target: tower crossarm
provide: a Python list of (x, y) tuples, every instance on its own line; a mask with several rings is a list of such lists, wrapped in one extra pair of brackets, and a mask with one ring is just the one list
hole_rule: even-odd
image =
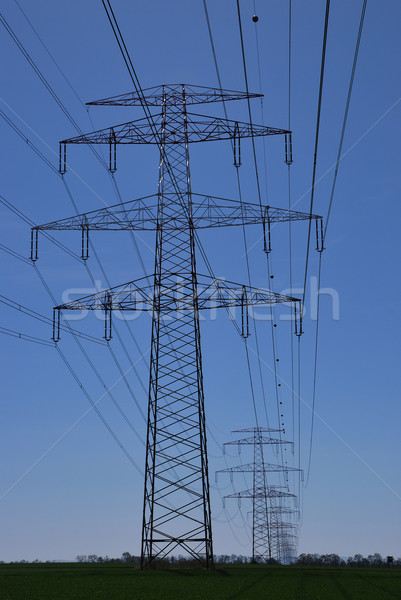
[(281, 431), (281, 429), (268, 428), (264, 427), (256, 426), (258, 427), (253, 427), (245, 428), (237, 430), (232, 430), (232, 433), (252, 433), (259, 436), (260, 434), (267, 433), (277, 433)]
[(216, 475), (219, 473), (250, 472), (285, 472), (290, 471), (294, 472), (296, 471), (300, 471), (301, 469), (269, 463), (264, 462), (262, 467), (258, 467), (253, 463), (245, 464), (216, 471)]
[(146, 229), (155, 230), (157, 225), (157, 194), (152, 194), (147, 196), (123, 203), (114, 205), (65, 218), (40, 225), (32, 228), (34, 230), (81, 230), (84, 228), (91, 230), (131, 230)]
[(277, 490), (271, 489), (267, 490), (265, 489), (253, 491), (252, 489), (241, 491), (236, 493), (224, 496), (224, 498), (231, 498), (244, 499), (246, 498), (250, 499), (255, 498), (285, 498), (296, 497), (296, 495), (288, 492), (282, 492)]
[(275, 515), (285, 514), (294, 515), (295, 518), (300, 518), (300, 511), (296, 509), (288, 508), (290, 507), (278, 506), (271, 506), (269, 509), (270, 514)]
[(152, 286), (146, 284), (148, 278), (145, 277), (140, 279), (102, 291), (56, 306), (54, 310), (130, 310), (135, 311), (139, 310), (152, 311), (153, 300), (152, 295)]
[(252, 203), (193, 193), (192, 198), (193, 224), (195, 228), (217, 227), (239, 225), (247, 225), (265, 223), (273, 223), (293, 221), (316, 220), (322, 219), (319, 215), (311, 215), (307, 213)]
[[(145, 230), (154, 231), (161, 227), (166, 231), (185, 231), (190, 226), (196, 229), (219, 227), (238, 226), (262, 224), (264, 245), (265, 250), (271, 250), (271, 224), (293, 221), (304, 221), (315, 220), (316, 224), (320, 221), (320, 227), (316, 227), (317, 236), (316, 240), (317, 248), (319, 247), (319, 233), (322, 229), (322, 217), (317, 215), (252, 203), (233, 200), (201, 194), (192, 194), (191, 215), (186, 210), (179, 213), (173, 218), (169, 215), (160, 214), (158, 207), (159, 194), (152, 194), (137, 199), (72, 216), (33, 227), (31, 233), (31, 260), (38, 260), (38, 232), (46, 230), (78, 230), (82, 232), (82, 258), (87, 259), (90, 255), (85, 249), (89, 250), (89, 231)], [(166, 202), (174, 202), (176, 195), (167, 192), (164, 196)]]
[[(160, 106), (164, 105), (182, 107), (183, 89), (183, 84), (164, 84), (143, 89), (141, 96), (136, 92), (132, 92), (89, 102), (86, 105), (116, 106), (142, 106), (145, 99), (147, 106)], [(263, 94), (241, 92), (237, 91), (219, 89), (202, 86), (185, 84), (185, 99), (187, 105), (217, 102), (225, 102), (233, 100), (239, 100), (263, 97)]]
[(294, 530), (298, 529), (298, 525), (293, 523), (287, 522), (278, 522), (280, 523), (275, 523), (274, 526), (275, 529), (285, 529), (283, 530), (290, 529)]
[[(94, 230), (155, 230), (158, 224), (166, 230), (188, 229), (188, 218), (183, 214), (181, 218), (173, 219), (158, 216), (157, 194), (141, 197), (141, 198), (76, 215), (37, 226), (32, 229), (39, 230), (80, 230), (84, 227)], [(291, 210), (232, 200), (200, 194), (192, 193), (192, 225), (196, 228), (221, 227), (228, 226), (257, 224), (270, 221), (270, 223), (321, 219), (320, 216)], [(165, 198), (173, 197), (173, 194), (165, 194)]]
[[(60, 310), (93, 310), (104, 309), (106, 306), (112, 310), (130, 310), (153, 311), (153, 303), (152, 286), (146, 283), (150, 277), (146, 276), (137, 280), (86, 296), (76, 300), (54, 307)], [(290, 303), (299, 302), (299, 299), (252, 287), (216, 279), (206, 276), (199, 276), (198, 309), (205, 309), (240, 306), (243, 302), (242, 295), (245, 287), (248, 297), (248, 304), (256, 305), (260, 304), (269, 305), (279, 303)], [(163, 288), (160, 310), (191, 310), (192, 307), (180, 302), (180, 291), (184, 290), (187, 284), (185, 277), (177, 278), (177, 282)], [(263, 438), (262, 443), (283, 443), (272, 438)], [(256, 443), (253, 438), (239, 443)]]
[(248, 438), (244, 438), (224, 443), (224, 446), (229, 445), (238, 445), (236, 446), (244, 445), (248, 445), (271, 444), (293, 444), (293, 442), (281, 439), (264, 436), (260, 435), (258, 439), (256, 439), (253, 437)]
[(221, 279), (217, 279), (210, 276), (198, 275), (198, 282), (199, 285), (198, 304), (199, 309), (219, 308), (222, 307), (226, 308), (240, 306), (272, 305), (279, 303), (291, 303), (295, 304), (300, 303), (299, 299), (270, 291)]
[(269, 472), (276, 473), (280, 472), (288, 473), (289, 471), (293, 472), (302, 471), (299, 469), (282, 465), (262, 462), (259, 466), (254, 463), (244, 464), (219, 470), (215, 472), (215, 480), (218, 484), (218, 475), (221, 473), (229, 473), (231, 481), (233, 480), (233, 474), (238, 472), (249, 473), (256, 473), (261, 474)]
[[(299, 320), (301, 312), (301, 303), (299, 299), (265, 290), (218, 279), (208, 276), (200, 275), (198, 281), (196, 304), (196, 310), (213, 310), (219, 308), (231, 309), (239, 306), (241, 310), (242, 332), (243, 337), (249, 335), (249, 325), (248, 314), (249, 306), (289, 303), (295, 307), (295, 318)], [(111, 314), (113, 310), (126, 311), (153, 312), (155, 307), (154, 292), (153, 287), (148, 283), (149, 277), (145, 277), (59, 305), (54, 308), (53, 339), (58, 342), (59, 336), (60, 311), (67, 310), (103, 310), (106, 318), (106, 339), (111, 339)], [(160, 317), (174, 312), (178, 315), (183, 315), (194, 311), (193, 296), (189, 295), (191, 287), (191, 275), (170, 273), (164, 284), (160, 288), (160, 295), (157, 300)], [(230, 444), (287, 444), (292, 443), (273, 438), (263, 436), (258, 440), (254, 437), (227, 443)]]
[(59, 144), (159, 144), (158, 137), (162, 135), (164, 144), (180, 144), (222, 140), (241, 138), (288, 134), (288, 130), (224, 119), (217, 117), (210, 117), (202, 115), (187, 113), (187, 131), (183, 130), (179, 117), (173, 114), (166, 124), (163, 115), (159, 114), (153, 116), (153, 123), (149, 124), (147, 117), (102, 129), (89, 133), (62, 140)]

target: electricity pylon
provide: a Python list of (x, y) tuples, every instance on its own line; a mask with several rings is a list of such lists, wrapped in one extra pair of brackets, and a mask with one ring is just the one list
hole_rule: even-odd
[(196, 268), (195, 250), (198, 228), (261, 224), (264, 238), (264, 250), (270, 251), (270, 224), (274, 222), (314, 219), (321, 223), (319, 216), (192, 193), (189, 158), (189, 143), (233, 139), (234, 163), (240, 165), (240, 144), (242, 138), (271, 135), (285, 135), (289, 145), (290, 131), (188, 113), (187, 105), (251, 98), (259, 95), (186, 85), (165, 85), (89, 103), (93, 105), (159, 107), (161, 112), (141, 119), (60, 141), (60, 173), (67, 172), (66, 149), (68, 144), (107, 144), (109, 148), (109, 170), (116, 171), (116, 148), (118, 144), (157, 144), (160, 151), (158, 194), (34, 227), (31, 236), (31, 259), (38, 259), (38, 234), (40, 230), (79, 230), (82, 234), (82, 259), (89, 258), (89, 230), (152, 230), (156, 232), (155, 260), (152, 286), (145, 277), (54, 308), (53, 340), (59, 340), (60, 310), (103, 310), (105, 314), (105, 339), (112, 338), (112, 310), (147, 311), (152, 313), (151, 348), (141, 561), (142, 568), (179, 548), (208, 566), (213, 564), (212, 538), (199, 315), (201, 309), (241, 307), (241, 336), (249, 335), (248, 306), (290, 303), (295, 306), (300, 329), (300, 301), (294, 298), (236, 283), (215, 279), (209, 268), (209, 275), (199, 275)]
[(276, 501), (285, 498), (295, 498), (295, 495), (281, 491), (267, 484), (266, 473), (270, 472), (279, 473), (288, 473), (288, 471), (298, 471), (298, 469), (264, 462), (263, 445), (279, 445), (292, 443), (279, 438), (270, 437), (272, 433), (281, 433), (281, 430), (259, 427), (235, 430), (233, 433), (247, 433), (252, 435), (248, 437), (225, 443), (224, 446), (231, 445), (236, 445), (240, 451), (241, 446), (253, 446), (253, 463), (227, 468), (216, 472), (216, 482), (219, 473), (229, 473), (232, 479), (234, 472), (252, 473), (253, 481), (253, 488), (225, 496), (224, 498), (237, 498), (239, 504), (243, 498), (252, 499), (252, 562), (269, 562), (273, 559), (282, 560), (284, 556), (283, 543), (284, 534), (295, 526), (291, 523), (282, 523), (281, 514), (276, 510), (271, 511), (271, 506), (275, 506)]
[(269, 510), (270, 518), (270, 525), (272, 533), (271, 537), (272, 545), (275, 554), (282, 563), (288, 564), (294, 561), (297, 555), (297, 548), (298, 540), (297, 529), (297, 524), (289, 520), (284, 521), (283, 516), (290, 520), (293, 516), (295, 521), (300, 519), (300, 514), (298, 510), (283, 505), (284, 498), (271, 498)]

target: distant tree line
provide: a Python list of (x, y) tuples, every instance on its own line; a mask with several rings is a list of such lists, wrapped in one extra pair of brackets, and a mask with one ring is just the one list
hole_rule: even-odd
[[(78, 555), (76, 558), (77, 561), (83, 563), (129, 563), (135, 566), (140, 566), (140, 556), (131, 555), (129, 552), (124, 552), (120, 558), (110, 558), (107, 556), (103, 557), (95, 554), (87, 555)], [(182, 555), (170, 556), (157, 561), (157, 566), (166, 568), (173, 567), (194, 567), (201, 566), (199, 562), (194, 558), (186, 557)], [(250, 557), (242, 555), (227, 555), (214, 555), (214, 562), (217, 564), (246, 564), (252, 562)]]
[(401, 558), (394, 559), (394, 556), (388, 556), (384, 559), (378, 552), (365, 557), (360, 554), (355, 554), (354, 557), (350, 557), (346, 560), (342, 559), (336, 554), (300, 554), (295, 564), (303, 566), (330, 566), (372, 568), (386, 567), (401, 568)]
[[(401, 558), (394, 559), (393, 555), (382, 558), (380, 554), (376, 553), (365, 557), (358, 553), (346, 560), (335, 554), (301, 554), (293, 564), (301, 566), (317, 566), (350, 567), (373, 568), (386, 567), (401, 568)], [(78, 562), (112, 562), (129, 563), (139, 567), (141, 557), (133, 555), (125, 551), (119, 559), (112, 559), (95, 555), (78, 555), (76, 558)], [(157, 562), (158, 566), (163, 568), (176, 567), (196, 567), (201, 565), (197, 560), (180, 555), (163, 558)], [(215, 564), (248, 564), (252, 563), (251, 557), (242, 555), (228, 554), (214, 555), (214, 560)], [(271, 559), (270, 564), (279, 564), (277, 560)]]
[[(349, 567), (372, 568), (386, 567), (393, 568), (401, 568), (401, 558), (395, 558), (392, 556), (383, 557), (377, 553), (372, 554), (365, 557), (360, 554), (356, 554), (352, 557), (345, 560), (336, 554), (309, 554), (303, 553), (291, 564), (299, 566), (328, 567)], [(120, 558), (111, 558), (108, 556), (99, 556), (95, 554), (83, 555), (76, 556), (76, 561), (83, 563), (128, 563), (136, 566), (140, 566), (140, 556), (132, 555), (128, 552), (124, 552)], [(160, 568), (191, 568), (202, 567), (196, 559), (179, 555), (177, 556), (172, 556), (161, 559), (154, 565)], [(224, 565), (230, 565), (251, 564), (253, 560), (249, 556), (230, 554), (214, 555), (214, 560), (215, 564)], [(39, 563), (43, 562), (37, 559), (33, 561), (22, 560), (20, 561), (12, 561), (8, 564), (17, 564)], [(280, 564), (272, 559), (269, 564)], [(46, 563), (57, 562), (47, 560)], [(0, 564), (5, 564), (5, 561), (0, 561)]]

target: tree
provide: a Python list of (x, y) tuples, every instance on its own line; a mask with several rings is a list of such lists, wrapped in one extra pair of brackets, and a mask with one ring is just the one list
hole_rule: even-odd
[(131, 561), (132, 557), (130, 553), (128, 552), (123, 552), (121, 557), (123, 562), (126, 563), (132, 562)]
[(85, 555), (77, 555), (76, 558), (77, 561), (81, 563), (86, 562), (87, 562), (87, 556)]
[(88, 555), (87, 560), (87, 561), (91, 563), (93, 562), (97, 562), (98, 557), (97, 556), (96, 554), (90, 554), (92, 555)]
[(380, 554), (379, 553), (375, 553), (372, 555), (368, 555), (367, 560), (368, 560), (370, 565), (374, 567), (379, 567), (383, 565), (383, 560)]

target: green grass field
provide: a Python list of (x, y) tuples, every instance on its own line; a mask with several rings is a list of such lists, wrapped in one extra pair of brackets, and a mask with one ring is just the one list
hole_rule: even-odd
[(401, 599), (401, 571), (386, 569), (348, 569), (246, 566), (221, 568), (211, 572), (181, 569), (165, 571), (140, 571), (129, 565), (111, 564), (28, 564), (0, 565), (0, 600), (195, 600), (238, 600), (255, 599), (296, 600), (382, 600)]

